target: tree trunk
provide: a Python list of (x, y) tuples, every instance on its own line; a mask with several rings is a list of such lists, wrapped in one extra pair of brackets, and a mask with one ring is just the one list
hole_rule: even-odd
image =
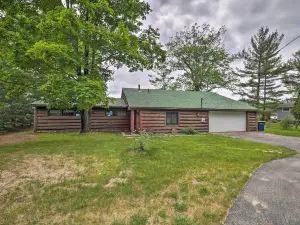
[(89, 110), (83, 110), (80, 112), (81, 116), (81, 128), (80, 133), (85, 133), (89, 132)]
[(261, 77), (261, 59), (259, 59), (258, 66), (258, 78), (257, 87), (256, 102), (258, 108), (260, 104), (260, 85), (261, 79), (260, 81)]
[(265, 118), (266, 106), (266, 90), (267, 80), (267, 76), (265, 73), (264, 78), (264, 89), (263, 104), (263, 112), (262, 119), (264, 122)]
[[(89, 72), (88, 65), (89, 67), (89, 46), (86, 44), (84, 48), (84, 73), (86, 76)], [(88, 21), (89, 21), (89, 15), (87, 10), (85, 20)]]
[(91, 72), (90, 70), (91, 74), (94, 74), (95, 70), (95, 66), (96, 68), (95, 63), (95, 49), (92, 48), (91, 59)]

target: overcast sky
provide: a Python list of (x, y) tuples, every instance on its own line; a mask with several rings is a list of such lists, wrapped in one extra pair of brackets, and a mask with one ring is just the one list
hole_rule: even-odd
[[(145, 26), (151, 25), (155, 28), (159, 28), (161, 35), (160, 41), (164, 44), (168, 41), (168, 39), (186, 26), (190, 26), (197, 22), (200, 26), (206, 22), (218, 30), (224, 24), (227, 28), (227, 34), (225, 38), (225, 46), (230, 53), (236, 53), (245, 47), (249, 46), (251, 36), (256, 33), (261, 26), (268, 26), (272, 32), (276, 30), (285, 35), (282, 45), (284, 45), (300, 34), (300, 0), (148, 0), (153, 12), (147, 18), (145, 22)], [(115, 72), (114, 81), (109, 82), (109, 92), (112, 97), (120, 97), (122, 87), (132, 87), (136, 88), (139, 83), (142, 88), (155, 88), (150, 85), (148, 75), (149, 71), (131, 73), (125, 68), (121, 68)], [(300, 48), (300, 38), (281, 51), (281, 54), (285, 60), (291, 57), (294, 52)], [(218, 93), (228, 97), (235, 98), (228, 90), (219, 90)]]

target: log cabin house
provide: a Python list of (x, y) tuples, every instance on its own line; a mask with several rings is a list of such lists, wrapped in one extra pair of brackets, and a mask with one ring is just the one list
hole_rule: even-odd
[[(156, 133), (166, 133), (177, 132), (182, 128), (192, 127), (200, 132), (225, 132), (248, 131), (257, 131), (257, 109), (243, 102), (237, 101), (231, 99), (212, 92), (179, 91), (150, 89), (140, 89), (140, 85), (137, 89), (131, 88), (123, 88), (121, 98), (109, 104), (109, 108), (105, 108), (99, 104), (93, 107), (90, 114), (89, 127), (90, 131), (121, 132), (132, 132), (140, 130)], [(47, 108), (47, 104), (40, 102), (33, 103), (35, 108), (34, 119), (34, 127), (36, 132), (55, 131), (79, 131), (81, 126), (81, 117), (77, 114), (75, 110), (59, 110)]]

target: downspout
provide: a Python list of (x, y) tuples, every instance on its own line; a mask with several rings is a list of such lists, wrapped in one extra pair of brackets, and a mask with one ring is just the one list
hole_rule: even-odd
[(201, 110), (203, 107), (203, 98), (201, 98)]

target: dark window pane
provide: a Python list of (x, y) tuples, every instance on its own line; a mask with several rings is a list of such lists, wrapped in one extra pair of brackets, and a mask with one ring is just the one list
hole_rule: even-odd
[(166, 124), (169, 125), (178, 125), (178, 112), (166, 112)]
[(127, 116), (127, 111), (123, 110), (124, 111), (117, 111), (117, 116)]
[(116, 110), (110, 109), (112, 110), (106, 110), (106, 116), (122, 116), (120, 117), (124, 116), (127, 116), (127, 111), (125, 110)]
[(75, 116), (76, 115), (76, 111), (74, 110), (63, 110), (63, 116)]
[(61, 110), (58, 110), (52, 109), (48, 111), (48, 116), (61, 116), (62, 114)]
[(167, 115), (166, 122), (167, 124), (171, 124), (172, 122), (171, 117)]

